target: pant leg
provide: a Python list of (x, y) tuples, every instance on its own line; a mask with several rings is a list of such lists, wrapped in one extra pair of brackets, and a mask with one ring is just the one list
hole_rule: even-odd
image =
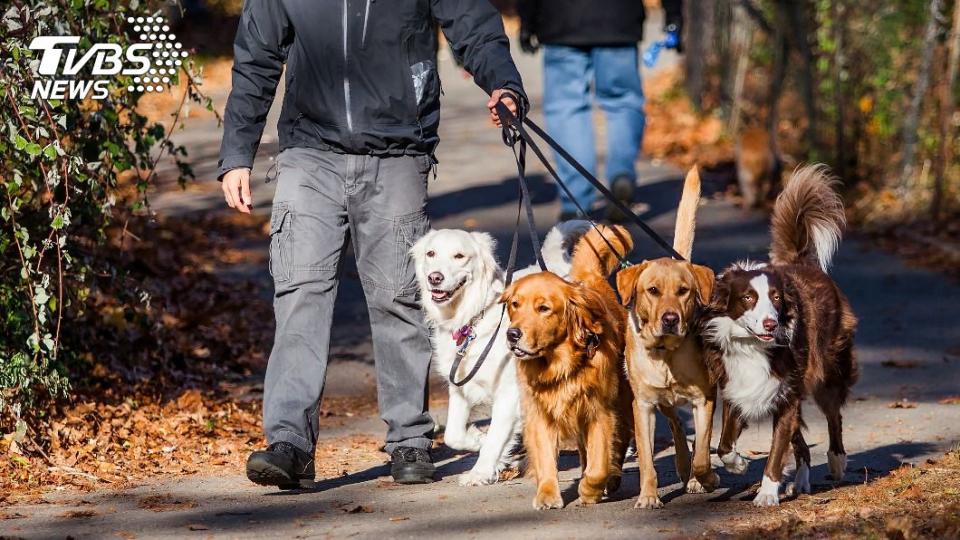
[(607, 144), (608, 148), (605, 171), (607, 179), (612, 180), (618, 176), (625, 175), (632, 179), (636, 179), (635, 163), (641, 146), (645, 122), (644, 106), (645, 102), (639, 72), (637, 46), (624, 47), (597, 47), (592, 49), (597, 101), (605, 113), (607, 129)]
[(427, 411), (429, 365), (432, 353), (428, 332), (419, 303), (413, 263), (409, 254), (410, 247), (430, 228), (425, 209), (427, 197), (427, 178), (431, 162), (428, 156), (403, 156), (382, 158), (356, 155), (347, 157), (346, 183), (349, 218), (358, 270), (368, 305), (377, 373), (380, 416), (388, 426), (386, 451), (390, 452), (399, 445), (426, 448), (432, 445), (433, 421)]
[[(545, 45), (544, 50), (544, 86), (543, 103), (547, 132), (592, 174), (596, 172), (596, 149), (594, 144), (592, 110), (590, 95), (590, 81), (592, 69), (589, 49), (554, 45)], [(558, 174), (583, 208), (589, 210), (596, 196), (594, 187), (562, 158), (555, 154), (554, 159)], [(562, 211), (576, 211), (575, 207), (566, 194), (560, 190)]]
[(340, 263), (348, 238), (344, 185), (337, 162), (343, 156), (304, 148), (284, 150), (278, 158), (277, 185), (271, 220), (270, 267), (275, 286), (276, 336), (266, 372), (263, 409), (265, 434), (269, 443), (287, 441), (312, 454), (317, 439), (319, 406), (326, 373), (332, 315), (337, 289)]

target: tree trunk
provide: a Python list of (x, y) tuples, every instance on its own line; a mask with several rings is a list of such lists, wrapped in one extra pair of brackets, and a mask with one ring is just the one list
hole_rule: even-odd
[(954, 94), (958, 68), (960, 61), (960, 0), (954, 3), (952, 27), (948, 52), (948, 66), (946, 76), (941, 86), (941, 104), (939, 146), (935, 164), (934, 183), (931, 204), (931, 215), (934, 222), (939, 223), (942, 218), (943, 210), (943, 196), (946, 182), (945, 175), (947, 166), (952, 163), (954, 143), (951, 134), (951, 128), (955, 111)]
[[(844, 30), (846, 26), (846, 11), (840, 0), (833, 0), (831, 4), (831, 17), (833, 24), (833, 37), (835, 45), (832, 57), (833, 79), (833, 99), (836, 108), (834, 122), (834, 165), (836, 174), (844, 182), (848, 181), (847, 173), (846, 142), (845, 135), (846, 109), (845, 105), (846, 101), (843, 91), (843, 73), (845, 69), (844, 48)], [(856, 153), (855, 148), (852, 153)]]
[(913, 174), (913, 163), (915, 156), (918, 137), (917, 133), (923, 100), (928, 90), (936, 37), (939, 25), (939, 18), (942, 7), (942, 0), (930, 0), (929, 13), (925, 28), (921, 52), (921, 64), (910, 105), (905, 117), (903, 128), (903, 152), (901, 159), (898, 182), (901, 193), (906, 191)]
[(714, 2), (693, 2), (684, 2), (684, 38), (685, 86), (687, 93), (697, 110), (702, 109), (708, 48), (712, 42), (712, 35), (714, 20), (715, 6)]
[(728, 132), (736, 137), (739, 131), (741, 104), (743, 98), (742, 94), (747, 70), (749, 66), (749, 54), (752, 41), (752, 22), (742, 6), (736, 4), (733, 8), (731, 24), (731, 59), (734, 64), (732, 86), (730, 93), (731, 99), (731, 110), (728, 122)]
[(790, 38), (790, 34), (785, 34), (791, 42), (789, 46), (800, 53), (801, 60), (800, 83), (806, 111), (808, 118), (808, 125), (805, 135), (808, 151), (815, 150), (817, 143), (817, 115), (814, 87), (814, 54), (809, 40), (813, 32), (809, 30), (808, 18), (806, 11), (807, 3), (799, 0), (779, 0), (777, 8), (785, 9), (789, 22), (785, 29), (795, 29), (795, 33)]

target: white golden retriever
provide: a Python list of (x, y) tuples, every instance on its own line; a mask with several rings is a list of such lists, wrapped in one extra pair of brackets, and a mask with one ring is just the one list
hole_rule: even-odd
[[(495, 330), (502, 312), (496, 301), (504, 290), (504, 275), (495, 258), (495, 240), (489, 234), (450, 229), (429, 231), (411, 249), (427, 322), (433, 329), (434, 369), (446, 379), (458, 354), (464, 355), (456, 377), (460, 381), (470, 372)], [(522, 428), (519, 390), (514, 359), (503, 336), (510, 324), (505, 314), (503, 323), (487, 358), (473, 379), (460, 388), (449, 383), (449, 407), (444, 439), (446, 445), (456, 450), (479, 451), (479, 457), (473, 468), (459, 477), (460, 485), (482, 485), (496, 483), (501, 471), (516, 464), (512, 453)], [(570, 271), (570, 253), (576, 242), (591, 226), (585, 220), (560, 223), (549, 232), (542, 247), (543, 256), (549, 270), (564, 278)], [(490, 425), (486, 435), (468, 421), (472, 410), (483, 403), (491, 406)], [(538, 271), (540, 267), (533, 265), (515, 273), (515, 277)]]

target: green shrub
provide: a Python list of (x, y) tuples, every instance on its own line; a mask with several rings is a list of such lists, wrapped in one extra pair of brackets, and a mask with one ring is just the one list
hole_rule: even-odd
[[(167, 138), (179, 119), (179, 111), (169, 127), (151, 122), (135, 110), (141, 93), (126, 91), (133, 77), (121, 75), (112, 78), (108, 98), (100, 100), (48, 100), (31, 98), (37, 54), (27, 47), (37, 35), (81, 35), (81, 53), (95, 43), (116, 43), (123, 47), (136, 39), (126, 17), (157, 15), (138, 2), (112, 2), (104, 0), (15, 0), (0, 12), (0, 113), (0, 331), (0, 415), (9, 420), (25, 414), (29, 405), (38, 405), (67, 393), (69, 368), (80, 361), (80, 354), (96, 344), (79, 343), (66, 328), (83, 313), (95, 277), (123, 274), (106, 255), (105, 231), (123, 198), (118, 193), (118, 173), (132, 170), (139, 196), (131, 205), (142, 207), (158, 160), (163, 156), (176, 161), (182, 184), (193, 175), (188, 164), (183, 162), (186, 152)], [(198, 75), (188, 61), (173, 79), (185, 78), (186, 100), (210, 104), (196, 89)]]

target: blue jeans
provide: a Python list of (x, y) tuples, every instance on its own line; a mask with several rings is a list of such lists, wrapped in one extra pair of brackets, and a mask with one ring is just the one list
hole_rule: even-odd
[[(639, 72), (637, 46), (581, 48), (547, 44), (544, 48), (544, 93), (543, 100), (547, 131), (588, 170), (596, 176), (597, 159), (593, 133), (591, 83), (598, 103), (605, 113), (608, 145), (605, 171), (608, 181), (623, 175), (636, 181), (635, 161), (639, 152), (645, 124), (644, 99)], [(596, 196), (593, 186), (560, 157), (555, 155), (557, 172), (584, 209), (589, 210)], [(577, 207), (561, 189), (561, 211), (575, 211)]]

